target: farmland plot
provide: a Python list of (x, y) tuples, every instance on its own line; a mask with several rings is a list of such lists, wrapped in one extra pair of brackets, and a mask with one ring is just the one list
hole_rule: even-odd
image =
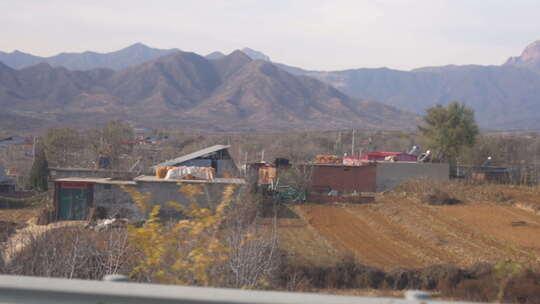
[(451, 263), (465, 268), (480, 262), (495, 263), (509, 259), (534, 266), (540, 265), (540, 217), (531, 213), (510, 205), (482, 204), (469, 204), (450, 206), (431, 206), (394, 196), (387, 196), (384, 201), (376, 204), (358, 205), (345, 204), (339, 205), (312, 205), (296, 206), (295, 210), (322, 238), (326, 240), (342, 253), (348, 252), (354, 254), (362, 263), (387, 269), (406, 267), (416, 268), (437, 264)]

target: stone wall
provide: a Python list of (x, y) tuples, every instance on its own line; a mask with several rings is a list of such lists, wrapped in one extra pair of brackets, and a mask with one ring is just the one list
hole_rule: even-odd
[[(188, 185), (195, 185), (200, 190), (200, 194), (195, 196), (199, 206), (213, 209), (221, 202), (223, 195), (223, 191), (228, 184), (218, 183), (199, 183), (181, 182), (177, 183), (171, 182), (143, 182), (139, 181), (136, 185), (127, 185), (142, 193), (151, 193), (151, 201), (152, 205), (161, 205), (161, 217), (179, 217), (179, 213), (175, 209), (168, 205), (168, 202), (176, 202), (181, 204), (187, 206), (190, 202), (184, 193), (180, 192), (181, 187)], [(134, 220), (143, 220), (146, 216), (136, 205), (130, 196), (118, 184), (94, 184), (94, 206), (107, 209), (107, 215), (112, 216), (117, 213)], [(241, 185), (236, 185), (235, 196), (239, 195)]]

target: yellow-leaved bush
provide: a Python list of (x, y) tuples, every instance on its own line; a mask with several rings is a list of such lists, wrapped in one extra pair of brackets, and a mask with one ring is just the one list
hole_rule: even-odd
[(150, 195), (141, 193), (133, 188), (127, 186), (123, 188), (132, 198), (141, 211), (148, 212), (148, 218), (142, 227), (129, 226), (128, 230), (130, 242), (138, 251), (140, 259), (130, 276), (155, 283), (204, 286), (218, 285), (223, 280), (221, 268), (228, 259), (230, 250), (220, 240), (219, 235), (220, 227), (225, 219), (225, 213), (227, 208), (231, 203), (235, 189), (235, 185), (229, 185), (224, 188), (221, 202), (213, 210), (199, 206), (196, 197), (204, 193), (200, 184), (183, 184), (179, 183), (179, 190), (188, 201), (183, 203), (173, 202), (166, 203), (171, 207), (182, 213), (186, 219), (169, 222), (162, 221), (159, 217), (161, 206), (157, 205), (152, 207)]

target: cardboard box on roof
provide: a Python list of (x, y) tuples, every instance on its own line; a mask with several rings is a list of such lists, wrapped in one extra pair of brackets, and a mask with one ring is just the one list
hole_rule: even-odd
[(342, 163), (342, 158), (339, 157), (335, 155), (323, 154), (319, 155), (317, 155), (315, 159), (315, 163), (330, 163), (328, 164), (335, 163)]
[(259, 178), (258, 183), (261, 185), (265, 184), (270, 184), (276, 179), (277, 175), (277, 169), (274, 167), (261, 167), (259, 170)]

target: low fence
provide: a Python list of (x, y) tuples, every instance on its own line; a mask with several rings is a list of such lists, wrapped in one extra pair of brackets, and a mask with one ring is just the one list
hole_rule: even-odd
[(338, 296), (315, 294), (280, 292), (254, 291), (227, 289), (175, 286), (118, 282), (92, 281), (0, 275), (0, 303), (21, 303), (60, 304), (64, 303), (101, 304), (117, 303), (144, 304), (162, 303), (169, 304), (175, 303), (192, 304), (214, 304), (218, 303), (237, 304), (257, 303), (262, 304), (302, 304), (306, 303), (319, 304), (400, 304), (426, 303), (454, 304), (467, 302), (453, 302), (364, 297)]
[(538, 185), (540, 182), (540, 165), (513, 165), (509, 166), (503, 167), (486, 166), (482, 167), (476, 166), (459, 166), (455, 167), (455, 172), (454, 177), (463, 179), (488, 182), (508, 184), (533, 185)]

